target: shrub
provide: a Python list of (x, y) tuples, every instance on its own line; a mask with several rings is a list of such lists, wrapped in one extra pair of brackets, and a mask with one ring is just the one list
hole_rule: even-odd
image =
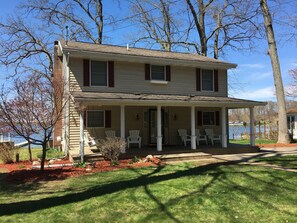
[(112, 165), (118, 163), (118, 158), (122, 150), (122, 148), (126, 146), (126, 143), (123, 139), (115, 137), (116, 138), (108, 138), (100, 140), (99, 145), (99, 147), (98, 147), (101, 153), (106, 159), (110, 160)]
[(7, 142), (2, 142), (4, 143), (0, 143), (0, 159), (5, 163), (13, 163), (13, 160), (15, 153), (16, 150), (15, 149), (13, 143)]
[(139, 158), (136, 156), (135, 156), (131, 159), (130, 164), (137, 163), (141, 161), (141, 158)]

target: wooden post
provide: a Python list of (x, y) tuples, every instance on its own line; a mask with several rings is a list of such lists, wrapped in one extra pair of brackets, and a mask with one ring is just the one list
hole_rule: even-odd
[(263, 125), (264, 123), (264, 139), (266, 139), (266, 122), (264, 121)]
[(252, 106), (250, 109), (250, 144), (251, 146), (255, 146), (255, 138), (254, 123), (254, 109)]
[(261, 139), (261, 122), (259, 120), (258, 124), (259, 132), (259, 139)]

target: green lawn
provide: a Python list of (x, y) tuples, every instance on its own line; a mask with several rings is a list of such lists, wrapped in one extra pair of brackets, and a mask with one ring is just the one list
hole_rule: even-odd
[[(47, 159), (55, 158), (60, 157), (64, 155), (64, 153), (59, 151), (60, 150), (53, 148), (51, 148), (47, 150)], [(26, 148), (22, 148), (18, 150), (19, 154), (20, 161), (29, 160), (29, 156), (28, 149)], [(32, 155), (33, 159), (37, 159), (41, 157), (42, 153), (42, 149), (40, 148), (32, 148)], [(2, 161), (0, 158), (0, 163), (2, 163)]]
[[(277, 142), (277, 140), (273, 140), (261, 139), (256, 139), (255, 142), (257, 144), (272, 144)], [(250, 140), (249, 139), (237, 140), (232, 140), (231, 138), (230, 143), (243, 144), (250, 144)]]
[(214, 164), (199, 167), (189, 163), (170, 165), (163, 167), (151, 167), (135, 169), (129, 169), (100, 173), (58, 181), (20, 185), (10, 185), (0, 180), (0, 222), (90, 222), (207, 222), (297, 222), (297, 173), (277, 170), (265, 167), (248, 165), (222, 165)]
[(280, 156), (266, 157), (257, 158), (252, 160), (252, 161), (257, 162), (264, 162), (269, 164), (276, 165), (287, 168), (297, 169), (297, 156), (295, 155), (288, 155), (284, 156)]

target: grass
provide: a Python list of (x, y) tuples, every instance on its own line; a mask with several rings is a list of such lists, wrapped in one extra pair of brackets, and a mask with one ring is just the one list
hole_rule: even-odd
[[(259, 139), (256, 139), (255, 142), (257, 144), (273, 144), (277, 142), (277, 140), (260, 139)], [(250, 144), (250, 140), (249, 139), (235, 140), (230, 139), (230, 143), (243, 144)]]
[(257, 162), (264, 162), (269, 164), (276, 165), (286, 168), (288, 168), (297, 169), (297, 155), (288, 155), (284, 156), (280, 156), (266, 157), (257, 158), (252, 160), (252, 161)]
[[(48, 159), (60, 157), (64, 155), (64, 152), (62, 152), (57, 149), (53, 148), (49, 148), (47, 151), (46, 158)], [(26, 148), (22, 148), (18, 150), (19, 154), (20, 161), (24, 161), (29, 160), (29, 156), (28, 149)], [(32, 148), (31, 151), (32, 151), (32, 155), (33, 159), (36, 159), (41, 158), (42, 153), (42, 149), (40, 148)], [(0, 163), (2, 163), (2, 161), (0, 158)]]
[(177, 165), (170, 165), (163, 167), (150, 167), (135, 169), (129, 169), (99, 173), (64, 180), (18, 185), (11, 185), (0, 180), (0, 222), (117, 222), (261, 222), (297, 222), (297, 174), (293, 172), (282, 171), (260, 166), (242, 165), (224, 165), (212, 164), (199, 167), (190, 162)]

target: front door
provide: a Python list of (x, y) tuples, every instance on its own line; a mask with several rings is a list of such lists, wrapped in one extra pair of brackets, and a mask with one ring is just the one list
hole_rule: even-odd
[[(152, 145), (156, 145), (157, 143), (157, 109), (149, 109), (149, 144)], [(161, 113), (161, 123), (162, 139), (162, 143), (164, 143), (164, 111), (162, 108)]]

